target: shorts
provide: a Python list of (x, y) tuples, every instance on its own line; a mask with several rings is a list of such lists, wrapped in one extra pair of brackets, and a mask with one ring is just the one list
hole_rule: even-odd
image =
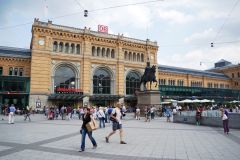
[(119, 122), (113, 122), (112, 126), (112, 130), (115, 131), (121, 129), (122, 129), (122, 124), (119, 124)]

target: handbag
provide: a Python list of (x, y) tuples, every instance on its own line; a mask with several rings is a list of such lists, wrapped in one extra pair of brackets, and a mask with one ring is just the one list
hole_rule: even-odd
[(98, 127), (98, 125), (95, 120), (91, 117), (91, 121), (86, 124), (87, 131), (90, 132), (96, 130)]
[(227, 120), (228, 118), (226, 114), (223, 114), (222, 120)]

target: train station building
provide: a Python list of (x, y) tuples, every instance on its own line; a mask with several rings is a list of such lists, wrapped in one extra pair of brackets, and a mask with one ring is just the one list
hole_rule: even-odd
[(159, 47), (157, 43), (149, 40), (142, 40), (116, 35), (93, 31), (89, 28), (82, 29), (58, 25), (54, 24), (50, 21), (44, 22), (35, 19), (32, 28), (32, 36), (30, 49), (24, 49), (8, 47), (0, 47), (0, 104), (4, 105), (9, 104), (14, 104), (22, 109), (27, 105), (38, 108), (51, 105), (71, 105), (75, 107), (79, 107), (85, 105), (103, 105), (101, 106), (113, 105), (121, 99), (127, 104), (133, 106), (137, 104), (136, 92), (140, 87), (141, 76), (143, 75), (146, 64), (149, 61), (151, 65), (156, 65), (158, 69), (156, 73), (156, 77), (158, 81), (158, 87), (151, 86), (155, 90), (159, 90), (161, 94), (159, 98), (163, 101), (171, 98), (180, 100), (184, 98), (197, 98), (201, 99), (205, 98), (212, 99), (216, 101), (230, 101), (239, 99), (240, 87), (240, 65), (235, 65), (223, 60), (216, 63), (212, 69), (205, 71), (161, 65), (157, 63), (157, 55)]

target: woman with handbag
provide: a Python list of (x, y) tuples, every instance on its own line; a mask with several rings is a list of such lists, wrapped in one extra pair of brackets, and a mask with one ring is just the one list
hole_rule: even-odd
[(93, 145), (93, 149), (97, 148), (97, 144), (95, 140), (92, 136), (92, 130), (90, 131), (88, 131), (86, 126), (90, 121), (91, 123), (92, 116), (90, 112), (90, 108), (86, 108), (85, 106), (84, 110), (83, 121), (82, 127), (80, 133), (81, 131), (82, 137), (81, 146), (79, 152), (83, 152), (85, 149), (85, 144), (86, 134), (88, 134), (89, 139), (90, 139)]

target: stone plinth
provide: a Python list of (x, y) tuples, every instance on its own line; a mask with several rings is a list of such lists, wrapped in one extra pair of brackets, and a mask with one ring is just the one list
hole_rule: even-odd
[(144, 110), (145, 106), (155, 106), (157, 109), (160, 105), (160, 92), (156, 90), (148, 90), (146, 91), (141, 91), (137, 92), (137, 98), (138, 102), (137, 106), (140, 107), (141, 113)]

